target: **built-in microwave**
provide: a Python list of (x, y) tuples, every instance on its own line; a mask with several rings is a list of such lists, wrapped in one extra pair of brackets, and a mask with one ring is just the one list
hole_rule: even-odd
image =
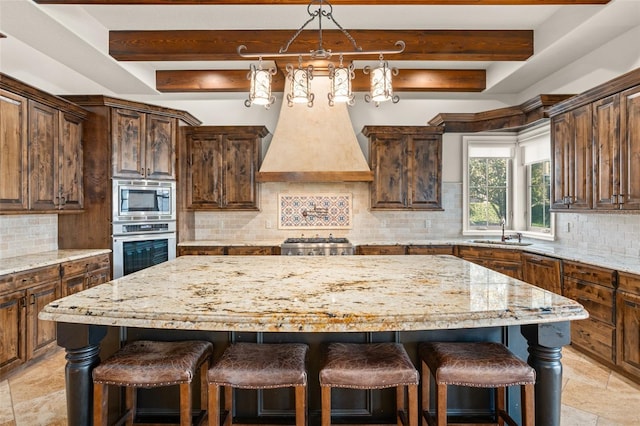
[(113, 179), (113, 222), (139, 220), (176, 220), (176, 186), (175, 181), (126, 180)]

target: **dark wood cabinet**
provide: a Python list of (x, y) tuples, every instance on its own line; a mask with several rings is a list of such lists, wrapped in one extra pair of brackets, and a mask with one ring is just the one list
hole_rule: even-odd
[(27, 360), (37, 357), (55, 347), (56, 343), (56, 323), (51, 321), (45, 321), (38, 319), (38, 313), (48, 304), (61, 297), (60, 287), (59, 268), (54, 268), (54, 275), (49, 280), (33, 286), (29, 287), (26, 291), (27, 310), (26, 314)]
[(104, 254), (67, 262), (61, 264), (61, 288), (62, 296), (66, 296), (106, 282), (111, 279), (110, 266), (110, 258), (108, 254)]
[(407, 255), (455, 255), (455, 245), (408, 245), (407, 248)]
[(0, 154), (0, 211), (40, 212), (58, 212), (62, 210), (77, 210), (83, 208), (82, 151), (82, 126), (87, 114), (82, 108), (58, 97), (43, 92), (0, 73), (0, 143), (2, 147)]
[(640, 84), (621, 93), (620, 102), (620, 112), (621, 110), (620, 122), (621, 156), (622, 158), (620, 167), (621, 171), (621, 177), (619, 197), (621, 201), (620, 205), (621, 209), (633, 210), (640, 210), (640, 99)]
[(617, 365), (635, 377), (640, 379), (640, 276), (621, 272), (618, 272), (618, 288), (616, 302), (616, 326), (617, 338), (616, 343)]
[(562, 294), (562, 277), (561, 260), (536, 254), (526, 253), (522, 253), (523, 280), (539, 287), (557, 294)]
[(177, 119), (173, 117), (163, 116), (130, 109), (114, 108), (112, 117), (113, 139), (112, 173), (114, 177), (140, 179), (164, 179), (171, 180), (175, 179), (176, 142)]
[(496, 248), (491, 248), (472, 246), (458, 246), (457, 251), (457, 256), (469, 261), (475, 263), (517, 279), (523, 280), (523, 272), (521, 254), (520, 250), (515, 250)]
[(441, 210), (442, 162), (442, 128), (431, 126), (365, 126), (362, 133), (369, 138), (369, 162), (375, 178), (371, 184), (371, 208), (383, 210), (396, 209)]
[(407, 246), (403, 245), (381, 245), (360, 245), (356, 247), (355, 252), (356, 255), (403, 255), (407, 254)]
[(28, 206), (28, 156), (27, 152), (28, 142), (28, 129), (27, 125), (28, 107), (27, 98), (5, 90), (0, 89), (0, 135), (0, 174), (2, 178), (0, 182), (0, 211), (26, 210)]
[(568, 209), (578, 210), (591, 209), (593, 205), (592, 173), (593, 169), (592, 138), (592, 110), (591, 105), (586, 105), (551, 118), (551, 130), (553, 173), (554, 179), (553, 184), (551, 205), (552, 209)]
[(615, 364), (616, 333), (615, 300), (616, 272), (612, 270), (571, 261), (563, 261), (563, 295), (577, 301), (583, 305), (590, 315), (588, 319), (577, 321), (573, 321), (571, 329), (572, 345), (577, 348), (586, 352), (609, 365)]
[(186, 160), (184, 166), (186, 178), (186, 208), (192, 210), (258, 210), (258, 204), (256, 174), (259, 168), (262, 138), (268, 133), (264, 126), (201, 126), (182, 130), (186, 146)]
[(620, 177), (621, 153), (619, 115), (620, 96), (616, 94), (600, 100), (593, 103), (593, 138), (594, 160), (594, 208), (600, 210), (617, 209), (620, 204)]
[(24, 312), (25, 296), (24, 291), (16, 291), (0, 292), (0, 322), (2, 326), (0, 333), (0, 377), (4, 376), (5, 373), (14, 369), (25, 362), (26, 358), (25, 337), (23, 331), (25, 328), (25, 317)]

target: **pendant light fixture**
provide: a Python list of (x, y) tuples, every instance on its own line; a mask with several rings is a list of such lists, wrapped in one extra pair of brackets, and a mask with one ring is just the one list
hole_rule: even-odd
[[(237, 47), (238, 55), (244, 58), (275, 58), (298, 57), (298, 68), (290, 64), (286, 64), (287, 76), (291, 83), (291, 92), (287, 94), (288, 106), (306, 103), (309, 108), (313, 106), (314, 96), (310, 89), (310, 82), (313, 78), (314, 69), (313, 65), (303, 66), (302, 61), (304, 57), (313, 60), (328, 60), (334, 55), (339, 55), (340, 62), (337, 68), (333, 63), (328, 63), (329, 77), (332, 81), (331, 90), (328, 96), (329, 105), (344, 102), (350, 105), (354, 105), (354, 98), (351, 82), (355, 75), (353, 61), (346, 67), (343, 63), (343, 57), (349, 56), (378, 55), (381, 63), (379, 67), (371, 70), (371, 87), (370, 94), (365, 96), (367, 103), (371, 100), (377, 104), (390, 99), (395, 103), (399, 102), (399, 97), (393, 95), (391, 75), (398, 75), (397, 68), (389, 69), (387, 62), (382, 60), (384, 54), (394, 54), (403, 53), (406, 44), (401, 40), (395, 42), (396, 50), (384, 50), (366, 51), (356, 44), (355, 40), (335, 19), (333, 15), (333, 8), (327, 0), (311, 0), (307, 7), (309, 18), (277, 52), (271, 53), (247, 53), (245, 44)], [(271, 92), (271, 76), (275, 71), (268, 75), (268, 91), (264, 84), (266, 76), (257, 72), (263, 69), (252, 66), (248, 77), (251, 81), (251, 93), (244, 105), (249, 106), (255, 104), (269, 106), (274, 102), (264, 100), (267, 92), (267, 99), (272, 99)], [(354, 49), (338, 52), (324, 48), (322, 36), (322, 21), (323, 17), (332, 22), (345, 36), (350, 42)], [(318, 48), (307, 52), (292, 53), (287, 50), (309, 23), (318, 18)], [(260, 93), (254, 92), (254, 87), (259, 87), (263, 89)], [(369, 73), (369, 67), (365, 67), (364, 72)]]
[(277, 72), (275, 66), (266, 70), (262, 68), (262, 58), (259, 58), (259, 64), (257, 68), (252, 64), (250, 66), (250, 70), (248, 74), (248, 78), (250, 81), (250, 91), (249, 98), (244, 102), (245, 106), (249, 107), (252, 105), (261, 105), (268, 109), (275, 101), (275, 96), (273, 96), (271, 92), (272, 86), (272, 77)]
[(393, 96), (392, 76), (398, 74), (398, 68), (389, 68), (388, 62), (383, 59), (382, 53), (380, 56), (380, 64), (375, 69), (367, 66), (362, 70), (366, 74), (370, 73), (370, 84), (371, 86), (370, 93), (365, 95), (365, 102), (374, 102), (377, 108), (381, 102), (392, 100), (393, 104), (399, 102), (399, 98), (397, 95)]

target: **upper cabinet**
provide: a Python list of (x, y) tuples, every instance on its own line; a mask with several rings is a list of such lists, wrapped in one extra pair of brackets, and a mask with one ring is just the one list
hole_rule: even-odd
[(177, 118), (170, 117), (121, 108), (114, 108), (112, 115), (113, 127), (112, 140), (113, 148), (112, 169), (113, 177), (139, 179), (165, 179), (172, 180), (176, 178), (175, 169), (177, 129)]
[(361, 133), (369, 138), (370, 147), (369, 154), (369, 162), (374, 175), (374, 180), (371, 184), (371, 209), (441, 210), (442, 160), (442, 127), (428, 126), (366, 126)]
[(554, 171), (552, 208), (557, 212), (575, 209), (606, 210), (640, 210), (640, 69), (630, 72), (593, 89), (552, 106), (549, 111), (552, 127), (552, 146)]
[(184, 168), (186, 192), (185, 199), (186, 208), (192, 210), (217, 210), (221, 209), (248, 210), (258, 210), (256, 174), (259, 168), (262, 139), (268, 132), (264, 126), (201, 126), (184, 129), (183, 134), (186, 147), (186, 152)]
[(3, 148), (0, 152), (0, 171), (3, 177), (0, 183), (0, 212), (14, 212), (76, 210), (83, 209), (83, 193), (82, 128), (88, 112), (64, 99), (45, 93), (0, 73), (0, 144)]

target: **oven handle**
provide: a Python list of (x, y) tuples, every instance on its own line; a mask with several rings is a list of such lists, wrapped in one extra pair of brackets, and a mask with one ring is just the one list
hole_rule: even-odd
[(170, 239), (176, 239), (176, 233), (172, 232), (168, 233), (164, 232), (153, 233), (155, 232), (150, 232), (148, 233), (140, 233), (121, 235), (113, 235), (113, 242), (142, 241), (147, 240)]

